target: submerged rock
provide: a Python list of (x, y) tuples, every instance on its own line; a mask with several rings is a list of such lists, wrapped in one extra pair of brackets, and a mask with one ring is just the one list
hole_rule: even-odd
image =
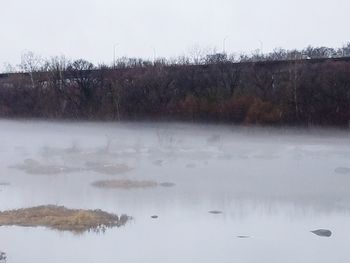
[(344, 167), (337, 167), (335, 170), (336, 173), (341, 174), (350, 174), (350, 168)]
[(157, 219), (159, 217), (156, 215), (151, 216), (152, 219)]
[(5, 263), (7, 258), (6, 253), (0, 251), (0, 263)]
[(212, 210), (210, 211), (209, 212), (209, 213), (214, 214), (221, 214), (224, 212), (216, 210)]
[(330, 237), (332, 234), (333, 233), (329, 230), (325, 229), (319, 229), (317, 230), (311, 231), (313, 234), (324, 237)]
[(158, 184), (163, 187), (171, 187), (175, 186), (175, 183), (168, 182), (165, 182)]

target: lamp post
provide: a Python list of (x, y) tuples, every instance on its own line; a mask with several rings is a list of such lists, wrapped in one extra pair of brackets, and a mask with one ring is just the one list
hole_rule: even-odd
[(118, 47), (119, 43), (115, 43), (117, 44), (114, 44), (113, 49), (113, 67), (115, 70), (116, 66), (116, 48)]
[(154, 46), (151, 46), (151, 47), (153, 51), (153, 65), (155, 63), (156, 57), (156, 50)]
[(229, 37), (230, 36), (226, 36), (223, 40), (223, 54), (227, 53), (226, 52), (226, 41)]
[(263, 42), (260, 40), (258, 40), (260, 44), (260, 54), (263, 55)]

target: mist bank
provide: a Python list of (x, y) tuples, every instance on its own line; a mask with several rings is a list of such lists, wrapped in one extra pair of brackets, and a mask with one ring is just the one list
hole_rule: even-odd
[(174, 63), (164, 60), (159, 60), (152, 62), (128, 59), (123, 62), (118, 61), (111, 66), (102, 65), (96, 66), (85, 60), (70, 61), (63, 58), (54, 58), (42, 63), (32, 54), (22, 61), (23, 72), (0, 74), (0, 118), (38, 118), (94, 120), (147, 120), (201, 121), (241, 124), (320, 126), (348, 126), (350, 118), (350, 57), (332, 57), (327, 53), (312, 57), (296, 53), (293, 58), (290, 53), (275, 53), (275, 56), (242, 58), (238, 61), (231, 59), (225, 54), (215, 54), (193, 63), (185, 60)]

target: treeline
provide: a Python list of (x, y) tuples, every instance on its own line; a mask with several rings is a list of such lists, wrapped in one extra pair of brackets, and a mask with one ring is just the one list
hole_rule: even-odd
[(0, 117), (28, 117), (74, 119), (115, 120), (167, 120), (210, 121), (232, 123), (279, 125), (287, 124), (302, 125), (348, 126), (350, 118), (350, 58), (350, 44), (339, 49), (323, 48), (309, 48), (299, 51), (277, 50), (268, 54), (255, 53), (251, 55), (230, 56), (222, 53), (207, 55), (196, 54), (190, 57), (184, 57), (174, 60), (158, 59), (152, 62), (140, 59), (119, 59), (109, 66), (103, 65), (96, 66), (85, 60), (68, 61), (63, 56), (44, 60), (30, 52), (24, 55), (21, 64), (15, 73), (0, 74)]

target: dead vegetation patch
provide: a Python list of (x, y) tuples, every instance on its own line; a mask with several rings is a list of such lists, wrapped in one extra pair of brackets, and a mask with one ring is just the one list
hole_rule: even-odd
[(29, 208), (0, 212), (0, 226), (12, 226), (35, 227), (41, 226), (56, 230), (64, 231), (68, 231), (76, 233), (82, 233), (88, 231), (105, 231), (106, 228), (117, 227), (123, 226), (131, 218), (126, 215), (121, 215), (120, 217), (117, 215), (108, 213), (101, 210), (93, 210), (69, 209), (62, 206), (46, 205), (48, 206), (40, 206)]
[(53, 165), (47, 164), (43, 164), (35, 160), (31, 159), (25, 159), (23, 163), (12, 167), (15, 168), (23, 170), (27, 173), (29, 174), (44, 175), (53, 175), (62, 173), (66, 173), (79, 171), (82, 169), (63, 166)]
[(33, 159), (25, 159), (23, 163), (10, 167), (22, 170), (29, 174), (40, 175), (55, 175), (65, 173), (69, 173), (83, 171), (92, 171), (103, 174), (110, 175), (115, 175), (125, 173), (131, 170), (132, 168), (125, 164), (113, 164), (101, 162), (87, 162), (81, 167), (71, 167), (62, 165), (46, 164)]
[(124, 189), (141, 188), (145, 188), (156, 187), (157, 183), (153, 181), (136, 181), (130, 180), (124, 179), (126, 180), (121, 179), (117, 179), (115, 180), (104, 180), (93, 182), (92, 185), (99, 188), (114, 189)]
[(105, 163), (91, 162), (87, 162), (86, 165), (88, 168), (89, 169), (96, 172), (109, 175), (113, 175), (118, 174), (125, 173), (131, 170), (131, 169), (128, 165), (124, 164), (113, 164)]

